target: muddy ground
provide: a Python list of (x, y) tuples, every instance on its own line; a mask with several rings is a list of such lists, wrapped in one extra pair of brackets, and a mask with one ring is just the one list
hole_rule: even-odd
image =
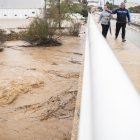
[(78, 92), (78, 82), (80, 73), (82, 69), (83, 49), (81, 43), (83, 43), (82, 38), (64, 37), (62, 39), (63, 45), (58, 47), (19, 47), (17, 42), (10, 42), (8, 48), (5, 48), (3, 52), (0, 52), (0, 140), (68, 140), (71, 138), (71, 134), (73, 122), (77, 92)]

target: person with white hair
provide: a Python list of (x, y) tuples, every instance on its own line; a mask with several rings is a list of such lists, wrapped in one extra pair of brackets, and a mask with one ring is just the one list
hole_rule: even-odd
[(126, 3), (122, 2), (119, 9), (117, 9), (111, 12), (114, 14), (117, 14), (117, 18), (116, 27), (115, 39), (117, 39), (118, 36), (121, 28), (122, 28), (122, 42), (125, 42), (126, 41), (125, 36), (126, 31), (125, 30), (127, 22), (128, 22), (129, 25), (130, 21), (130, 14), (128, 10), (128, 9), (125, 8), (125, 4)]

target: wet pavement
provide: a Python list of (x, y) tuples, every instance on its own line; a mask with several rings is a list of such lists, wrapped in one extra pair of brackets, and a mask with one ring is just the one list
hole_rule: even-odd
[(140, 27), (137, 27), (131, 26), (127, 28), (127, 32), (126, 36), (128, 39), (129, 40), (134, 44), (136, 44), (134, 45), (140, 48)]
[[(122, 42), (121, 35), (121, 31), (120, 34), (117, 40), (115, 40), (115, 21), (112, 21), (112, 34), (108, 33), (107, 39), (106, 39), (108, 43), (112, 49), (112, 50), (115, 54), (118, 60), (121, 64), (126, 72), (128, 76), (132, 82), (134, 86), (138, 92), (139, 94), (140, 92), (140, 44), (139, 46), (140, 42), (139, 37), (140, 31), (139, 33), (139, 28), (131, 26), (127, 26), (126, 31), (126, 40), (128, 40), (124, 43)], [(98, 15), (94, 15), (95, 22), (97, 22), (98, 18)], [(101, 30), (101, 28), (100, 24), (98, 24), (99, 30)]]
[[(126, 31), (126, 39), (130, 40), (134, 45), (140, 48), (140, 27), (132, 26), (134, 25), (128, 26), (127, 24)], [(115, 29), (116, 23), (117, 22), (113, 20), (111, 21), (111, 25), (113, 29), (114, 31)], [(120, 35), (118, 36), (121, 36), (121, 29), (120, 31)], [(114, 34), (112, 34), (114, 37), (115, 34), (113, 31)]]

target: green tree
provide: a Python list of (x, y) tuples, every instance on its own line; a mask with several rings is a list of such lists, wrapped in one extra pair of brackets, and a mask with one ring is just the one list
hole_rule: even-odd
[(74, 3), (70, 0), (68, 0), (62, 1), (58, 6), (58, 0), (51, 0), (50, 4), (50, 8), (48, 9), (49, 17), (50, 18), (58, 22), (59, 23), (59, 27), (61, 27), (62, 22), (65, 20), (70, 21), (72, 20), (70, 15), (73, 13), (77, 13), (81, 14), (83, 10), (83, 8), (84, 10), (86, 6), (83, 4), (81, 3), (77, 4), (79, 3)]
[(109, 8), (110, 9), (112, 10), (118, 8), (119, 6), (118, 5), (114, 5), (111, 3), (107, 1), (106, 4)]

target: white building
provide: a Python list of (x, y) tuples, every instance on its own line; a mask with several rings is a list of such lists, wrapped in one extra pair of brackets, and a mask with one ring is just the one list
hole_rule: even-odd
[(40, 16), (42, 11), (42, 9), (0, 9), (0, 18), (3, 19), (24, 19), (33, 17)]
[(44, 4), (44, 0), (0, 0), (0, 18), (8, 19), (10, 18), (14, 19), (12, 18), (22, 18), (26, 19), (24, 18), (34, 17), (38, 15), (40, 15), (41, 11), (42, 8)]

